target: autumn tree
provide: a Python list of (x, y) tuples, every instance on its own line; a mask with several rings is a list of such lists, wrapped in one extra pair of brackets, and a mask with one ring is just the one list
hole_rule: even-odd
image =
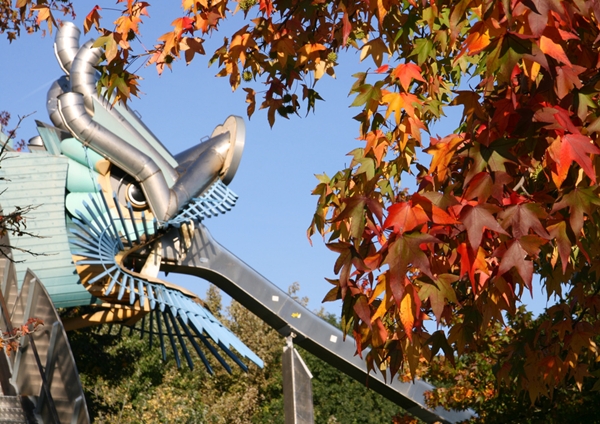
[[(309, 235), (321, 233), (338, 256), (332, 288), (326, 299), (343, 301), (342, 326), (356, 338), (358, 353), (371, 348), (365, 359), (372, 368), (388, 368), (393, 375), (406, 366), (414, 374), (420, 361), (431, 361), (440, 350), (449, 360), (472, 353), (488, 342), (486, 331), (504, 322), (506, 313), (515, 314), (524, 291), (531, 291), (534, 272), (540, 275), (547, 295), (558, 299), (546, 312), (546, 319), (532, 329), (519, 329), (498, 355), (497, 381), (527, 391), (532, 402), (552, 395), (566, 384), (583, 389), (599, 356), (595, 340), (599, 334), (600, 288), (597, 277), (600, 251), (598, 179), (599, 75), (600, 4), (593, 0), (421, 0), (248, 0), (182, 1), (181, 15), (150, 50), (133, 45), (150, 4), (142, 1), (119, 1), (123, 12), (114, 22), (101, 20), (101, 7), (95, 7), (87, 16), (84, 29), (100, 32), (96, 45), (105, 48), (100, 85), (116, 102), (136, 93), (138, 81), (125, 65), (133, 59), (144, 58), (160, 72), (180, 59), (188, 63), (204, 52), (201, 35), (211, 35), (232, 12), (243, 13), (246, 24), (226, 39), (210, 58), (234, 89), (241, 86), (247, 94), (248, 115), (253, 115), (258, 101), (272, 126), (276, 118), (314, 110), (320, 97), (316, 83), (326, 75), (333, 75), (342, 50), (358, 50), (361, 60), (373, 61), (375, 69), (356, 74), (352, 92), (360, 144), (351, 152), (352, 163), (331, 177), (322, 174), (314, 193), (319, 199)], [(15, 4), (20, 14), (54, 26), (57, 2), (20, 0)], [(463, 106), (463, 116), (454, 133), (438, 137), (425, 137), (449, 105)], [(415, 175), (419, 186), (413, 194), (403, 190), (402, 181)], [(423, 322), (434, 319), (439, 331), (429, 332)]]
[[(552, 398), (545, 397), (538, 399), (533, 406), (529, 396), (517, 386), (503, 385), (499, 387), (495, 374), (499, 365), (498, 359), (517, 333), (537, 331), (549, 318), (545, 313), (535, 318), (521, 305), (514, 315), (507, 315), (507, 322), (505, 326), (498, 323), (487, 328), (481, 336), (485, 342), (461, 357), (453, 365), (437, 356), (429, 365), (418, 367), (421, 375), (437, 387), (426, 395), (429, 406), (443, 406), (448, 409), (457, 409), (472, 408), (477, 414), (470, 422), (491, 423), (571, 423), (596, 422), (600, 412), (598, 403), (597, 380), (585, 379), (583, 388), (577, 387), (576, 381), (570, 380), (555, 390)], [(592, 375), (600, 376), (599, 364), (593, 364), (589, 370)]]

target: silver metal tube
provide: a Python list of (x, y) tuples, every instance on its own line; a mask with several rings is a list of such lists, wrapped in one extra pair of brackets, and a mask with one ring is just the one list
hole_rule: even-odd
[(102, 55), (102, 50), (99, 48), (92, 48), (93, 42), (92, 39), (83, 45), (79, 50), (72, 63), (70, 76), (71, 84), (71, 90), (76, 93), (83, 95), (86, 109), (91, 116), (94, 116), (93, 97), (95, 94), (97, 78), (97, 70), (93, 67), (98, 64)]
[(63, 22), (62, 26), (58, 30), (54, 45), (54, 50), (60, 66), (67, 75), (69, 75), (72, 63), (79, 50), (79, 45), (80, 31), (74, 23), (70, 22)]
[(66, 76), (62, 76), (62, 77), (55, 81), (50, 88), (47, 94), (47, 101), (46, 105), (49, 116), (54, 126), (66, 130), (66, 128), (63, 123), (60, 114), (58, 110), (58, 103), (57, 98), (62, 94), (69, 91), (70, 87), (69, 81)]
[(197, 197), (203, 192), (219, 177), (219, 173), (223, 167), (227, 153), (230, 147), (230, 140), (229, 133), (223, 133), (205, 142), (206, 146), (197, 157), (194, 158), (194, 161), (188, 164), (187, 168), (172, 188), (175, 195), (176, 203), (169, 206), (169, 213), (174, 213), (187, 204), (192, 198)]
[[(48, 107), (54, 124), (68, 129), (73, 135), (129, 174), (140, 183), (152, 210), (158, 220), (165, 221), (176, 215), (191, 199), (200, 195), (219, 177), (228, 183), (235, 172), (243, 147), (245, 134), (242, 120), (232, 116), (222, 125), (216, 128), (211, 139), (195, 149), (191, 149), (178, 157), (181, 162), (177, 169), (135, 128), (137, 124), (121, 113), (96, 94), (97, 74), (95, 67), (101, 60), (102, 52), (101, 48), (93, 48), (93, 41), (89, 41), (80, 48), (78, 42), (79, 33), (70, 25), (57, 37), (55, 49), (63, 55), (58, 59), (69, 65), (62, 68), (69, 73), (70, 87), (60, 83), (52, 87), (48, 95)], [(118, 125), (114, 132), (102, 125), (114, 125), (110, 120), (99, 116), (94, 121), (95, 105), (104, 109)]]
[(58, 106), (63, 122), (72, 134), (85, 144), (89, 144), (92, 149), (107, 158), (113, 163), (136, 179), (140, 184), (155, 216), (160, 220), (166, 220), (171, 217), (167, 213), (168, 206), (171, 202), (171, 192), (160, 169), (151, 157), (140, 151), (107, 129), (94, 122), (85, 107), (83, 95), (71, 92), (65, 93), (58, 97)]
[(71, 91), (84, 95), (84, 102), (87, 112), (93, 117), (95, 112), (93, 99), (96, 99), (105, 109), (112, 116), (127, 130), (130, 136), (143, 146), (146, 152), (152, 152), (151, 156), (158, 163), (162, 170), (168, 174), (164, 178), (171, 178), (171, 181), (177, 181), (178, 175), (176, 171), (160, 153), (156, 151), (154, 147), (114, 108), (110, 105), (106, 99), (98, 97), (96, 89), (97, 79), (97, 72), (94, 66), (100, 61), (102, 52), (101, 48), (92, 48), (93, 41), (89, 41), (83, 45), (73, 61), (71, 75)]

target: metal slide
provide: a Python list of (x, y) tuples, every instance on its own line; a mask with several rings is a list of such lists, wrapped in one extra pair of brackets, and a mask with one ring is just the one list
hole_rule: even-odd
[(214, 240), (206, 228), (201, 223), (194, 231), (191, 246), (184, 255), (180, 254), (182, 250), (178, 240), (180, 236), (179, 231), (172, 231), (161, 239), (162, 249), (162, 261), (161, 270), (198, 276), (216, 285), (227, 293), (285, 337), (293, 334), (295, 343), (402, 407), (415, 416), (427, 422), (456, 422), (473, 418), (473, 411), (449, 411), (440, 407), (432, 411), (425, 405), (424, 392), (433, 389), (433, 386), (421, 380), (416, 380), (412, 383), (403, 383), (395, 378), (390, 382), (386, 383), (382, 374), (368, 373), (364, 359), (355, 354), (356, 349), (354, 339), (348, 336), (344, 342), (342, 332), (301, 305), (280, 289)]

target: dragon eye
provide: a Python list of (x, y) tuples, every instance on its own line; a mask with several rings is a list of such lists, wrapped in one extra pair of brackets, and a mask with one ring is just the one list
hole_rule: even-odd
[(138, 184), (132, 183), (128, 185), (126, 193), (127, 193), (127, 198), (133, 206), (138, 208), (142, 208), (147, 206), (147, 201), (143, 192)]

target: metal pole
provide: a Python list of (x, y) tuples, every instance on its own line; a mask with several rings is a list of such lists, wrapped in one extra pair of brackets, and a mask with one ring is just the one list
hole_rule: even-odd
[(285, 424), (310, 424), (314, 423), (312, 388), (311, 380), (312, 376), (308, 368), (293, 345), (293, 337), (296, 335), (292, 334), (286, 338), (286, 345), (283, 350), (282, 367), (283, 365), (283, 386), (284, 402)]

